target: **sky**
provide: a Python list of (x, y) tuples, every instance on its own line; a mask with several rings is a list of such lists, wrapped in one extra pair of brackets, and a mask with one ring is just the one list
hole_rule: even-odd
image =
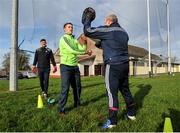
[[(129, 44), (148, 49), (147, 34), (147, 5), (146, 0), (19, 0), (19, 36), (18, 40), (19, 45), (24, 39), (24, 41), (20, 48), (26, 50), (35, 51), (39, 46), (39, 40), (42, 38), (46, 38), (48, 41), (48, 47), (55, 51), (58, 47), (59, 38), (63, 35), (63, 24), (67, 22), (72, 22), (74, 25), (74, 33), (77, 38), (83, 31), (83, 26), (81, 22), (81, 17), (82, 13), (85, 8), (90, 7), (94, 8), (96, 12), (96, 17), (92, 24), (94, 27), (98, 26), (103, 25), (105, 16), (112, 14), (116, 14), (118, 18), (120, 25), (128, 32), (130, 40), (129, 39)], [(166, 0), (150, 0), (150, 15), (151, 37), (151, 52), (158, 55), (162, 55), (167, 57), (167, 25), (166, 20)], [(10, 51), (11, 43), (11, 30), (12, 0), (0, 0), (0, 68), (2, 63), (4, 54)], [(179, 37), (180, 31), (180, 8), (178, 7), (180, 4), (180, 0), (169, 0), (170, 14), (170, 35), (171, 57), (178, 57), (176, 62), (180, 62), (180, 41)], [(34, 56), (32, 53), (30, 63), (31, 65)]]

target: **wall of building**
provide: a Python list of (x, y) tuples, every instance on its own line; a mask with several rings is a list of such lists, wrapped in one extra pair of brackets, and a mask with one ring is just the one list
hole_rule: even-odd
[(167, 71), (167, 67), (157, 67), (157, 73), (166, 73)]
[(92, 66), (89, 66), (89, 76), (95, 75), (94, 72), (94, 65), (90, 65)]
[(148, 70), (149, 72), (148, 67), (144, 66), (146, 67), (141, 66), (137, 66), (136, 69), (136, 75), (143, 75), (148, 74)]
[(129, 61), (129, 75), (133, 75), (133, 62), (131, 61)]
[[(92, 62), (87, 61), (78, 65), (80, 70), (81, 75), (84, 76), (84, 65), (89, 65), (89, 76), (95, 75), (95, 65), (99, 65), (98, 64), (94, 62), (92, 65)], [(136, 66), (135, 69), (135, 73), (136, 71), (135, 75), (144, 75), (148, 74), (149, 68), (145, 62), (145, 66)], [(167, 73), (167, 66), (158, 67), (154, 66), (153, 69), (153, 74), (163, 73)], [(60, 77), (60, 71), (59, 64), (57, 64), (58, 68), (57, 72), (56, 73), (52, 73), (53, 67), (51, 70), (51, 74), (50, 72), (51, 77)], [(129, 63), (129, 75), (132, 75), (130, 76), (134, 75), (133, 70), (134, 72), (133, 68), (134, 70), (133, 66), (133, 62), (131, 60)], [(174, 65), (174, 68), (172, 65), (172, 72), (180, 72), (180, 65)]]
[(180, 65), (174, 65), (172, 69), (172, 72), (180, 72)]
[(84, 65), (80, 64), (78, 65), (79, 67), (81, 76), (82, 75), (84, 75)]

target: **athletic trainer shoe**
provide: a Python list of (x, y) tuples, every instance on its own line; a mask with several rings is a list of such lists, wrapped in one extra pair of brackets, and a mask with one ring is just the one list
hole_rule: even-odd
[(46, 100), (47, 98), (47, 94), (45, 93), (44, 92), (43, 96)]
[(45, 92), (43, 90), (41, 95), (43, 96), (41, 97), (44, 97)]
[(66, 116), (65, 115), (65, 112), (59, 112), (59, 116), (62, 117)]
[(109, 119), (108, 119), (106, 123), (102, 126), (103, 129), (112, 128), (116, 126), (117, 125), (113, 125)]
[(137, 119), (136, 118), (135, 116), (131, 116), (127, 114), (127, 118), (133, 121)]

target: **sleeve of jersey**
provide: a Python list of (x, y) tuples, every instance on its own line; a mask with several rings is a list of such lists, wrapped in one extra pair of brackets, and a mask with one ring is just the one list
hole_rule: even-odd
[(94, 28), (96, 27), (91, 27), (91, 22), (88, 22), (88, 21), (84, 23), (84, 32), (85, 36), (87, 36), (91, 38), (103, 40), (104, 39), (109, 39), (110, 37), (108, 32), (106, 32), (106, 28), (102, 27), (98, 27)]
[(60, 41), (60, 45), (64, 45), (64, 46), (69, 53), (76, 54), (76, 55), (85, 54), (85, 50), (73, 49), (75, 48), (71, 47), (70, 43), (72, 43), (65, 37), (63, 37)]
[(87, 45), (83, 44), (85, 45), (81, 45), (75, 38), (75, 43), (77, 44), (78, 48), (78, 50), (82, 51), (86, 51), (87, 47)]
[(37, 50), (36, 50), (34, 58), (33, 65), (36, 66), (38, 59), (38, 57)]

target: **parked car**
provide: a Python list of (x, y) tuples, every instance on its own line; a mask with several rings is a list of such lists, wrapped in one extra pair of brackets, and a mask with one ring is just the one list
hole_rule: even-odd
[(4, 78), (8, 76), (5, 75), (0, 75), (0, 78)]
[[(18, 79), (23, 79), (23, 74), (20, 72), (18, 72), (17, 75)], [(6, 78), (9, 80), (9, 73)]]
[(23, 77), (26, 78), (36, 78), (38, 76), (36, 74), (30, 71), (24, 71), (23, 73)]
[(7, 79), (7, 75), (0, 75), (0, 80), (2, 80)]

